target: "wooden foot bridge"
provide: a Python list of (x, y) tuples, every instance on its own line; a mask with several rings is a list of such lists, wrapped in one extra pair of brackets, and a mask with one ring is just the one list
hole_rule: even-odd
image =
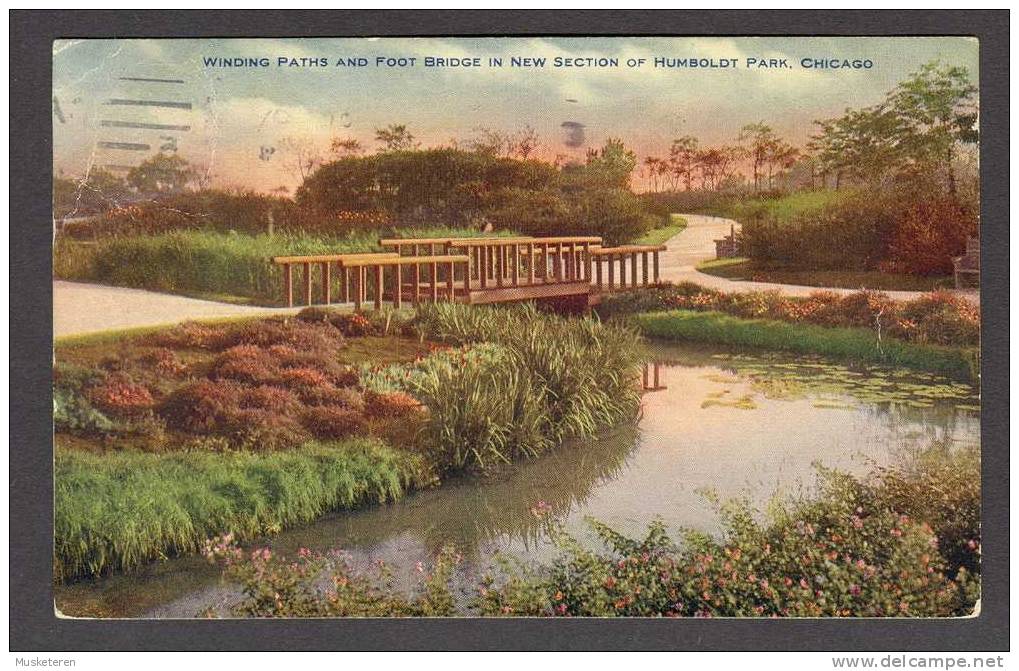
[(272, 263), (282, 266), (284, 303), (294, 306), (294, 266), (298, 266), (303, 305), (352, 303), (357, 310), (369, 305), (379, 310), (385, 301), (400, 309), (406, 302), (416, 306), (423, 301), (455, 301), (473, 304), (483, 304), (540, 299), (574, 297), (595, 305), (603, 294), (659, 281), (659, 254), (667, 248), (663, 245), (639, 245), (604, 247), (599, 236), (566, 237), (396, 238), (379, 240), (383, 252), (272, 257)]

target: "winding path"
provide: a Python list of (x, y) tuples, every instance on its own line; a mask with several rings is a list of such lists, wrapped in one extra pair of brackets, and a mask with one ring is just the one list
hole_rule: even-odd
[[(270, 308), (229, 304), (137, 289), (56, 280), (53, 284), (54, 296), (54, 338), (121, 329), (179, 323), (190, 319), (207, 319), (296, 313), (301, 308)], [(662, 279), (675, 282), (690, 281), (719, 290), (743, 292), (775, 289), (790, 295), (805, 296), (820, 289), (816, 287), (732, 280), (704, 274), (694, 269), (698, 263), (715, 257), (714, 240), (728, 234), (731, 225), (739, 226), (731, 219), (694, 215), (683, 215), (688, 223), (686, 229), (667, 241), (668, 249), (661, 256), (660, 274)], [(888, 295), (898, 299), (908, 299), (918, 296), (922, 292), (902, 291), (888, 291)], [(979, 293), (974, 291), (962, 292), (968, 299), (979, 302)], [(853, 293), (852, 289), (830, 289), (842, 293)]]
[(113, 330), (178, 323), (193, 319), (206, 319), (296, 313), (300, 308), (273, 308), (237, 305), (136, 289), (56, 280), (53, 284), (54, 337), (77, 335)]
[[(714, 240), (727, 235), (734, 224), (739, 229), (739, 224), (731, 219), (699, 215), (683, 214), (688, 226), (681, 232), (667, 241), (668, 250), (661, 255), (661, 279), (674, 282), (689, 281), (708, 287), (729, 292), (740, 292), (774, 290), (793, 296), (806, 296), (813, 292), (824, 290), (845, 294), (854, 293), (858, 289), (832, 288), (732, 280), (699, 272), (695, 268), (698, 263), (716, 258)], [(913, 291), (883, 291), (890, 297), (901, 300), (914, 298), (925, 292)], [(979, 301), (979, 292), (975, 290), (958, 292), (975, 303)]]

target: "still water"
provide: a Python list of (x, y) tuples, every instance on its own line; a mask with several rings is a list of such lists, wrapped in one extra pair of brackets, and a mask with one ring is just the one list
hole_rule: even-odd
[[(717, 518), (704, 493), (709, 490), (724, 498), (744, 495), (763, 505), (771, 497), (809, 490), (814, 481), (814, 463), (866, 474), (874, 464), (887, 464), (938, 441), (954, 446), (979, 445), (979, 402), (976, 388), (925, 374), (873, 369), (853, 369), (817, 360), (767, 355), (740, 355), (676, 345), (654, 345), (655, 366), (646, 373), (641, 419), (633, 426), (619, 427), (592, 440), (567, 446), (488, 479), (455, 481), (389, 505), (333, 515), (262, 541), (281, 553), (294, 554), (300, 546), (320, 550), (344, 548), (362, 568), (382, 559), (393, 572), (398, 586), (413, 584), (417, 561), (427, 564), (441, 547), (454, 544), (465, 557), (458, 580), (466, 593), (498, 553), (527, 562), (549, 559), (554, 553), (531, 510), (540, 501), (550, 507), (552, 517), (585, 542), (596, 545), (585, 520), (592, 516), (629, 535), (641, 535), (652, 520), (660, 517), (674, 534), (685, 527), (717, 532)], [(192, 617), (209, 606), (224, 613), (239, 598), (233, 587), (220, 583), (220, 571), (197, 556), (154, 563), (134, 573), (57, 587), (56, 604), (64, 614), (109, 617)]]

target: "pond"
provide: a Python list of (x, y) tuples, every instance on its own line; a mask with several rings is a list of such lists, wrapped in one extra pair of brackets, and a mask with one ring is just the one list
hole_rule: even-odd
[[(465, 556), (456, 580), (464, 599), (498, 553), (525, 562), (547, 560), (554, 553), (531, 509), (542, 501), (550, 508), (551, 517), (585, 542), (596, 544), (584, 519), (594, 517), (627, 534), (640, 536), (652, 520), (660, 517), (674, 534), (685, 527), (717, 532), (717, 520), (706, 490), (725, 498), (743, 495), (762, 505), (773, 495), (793, 494), (813, 486), (816, 463), (861, 474), (939, 441), (956, 446), (979, 446), (979, 400), (977, 388), (923, 373), (846, 367), (814, 359), (772, 355), (743, 355), (686, 346), (656, 344), (652, 346), (656, 364), (647, 371), (641, 418), (634, 426), (617, 427), (593, 440), (567, 446), (490, 478), (447, 482), (443, 487), (415, 494), (395, 503), (354, 512), (338, 513), (263, 541), (277, 551), (294, 555), (300, 546), (323, 551), (339, 547), (350, 553), (356, 566), (367, 568), (381, 559), (393, 572), (397, 588), (415, 584), (417, 562), (427, 563), (442, 546), (453, 545)], [(137, 572), (56, 587), (56, 603), (64, 614), (109, 617), (192, 617), (209, 607), (223, 613), (239, 597), (233, 587), (221, 584), (219, 570), (198, 556), (156, 562)]]

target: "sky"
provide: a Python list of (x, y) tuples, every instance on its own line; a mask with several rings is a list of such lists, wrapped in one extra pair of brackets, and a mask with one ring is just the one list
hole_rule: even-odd
[[(978, 40), (964, 37), (752, 38), (733, 37), (445, 38), (394, 38), (138, 40), (59, 40), (54, 42), (53, 89), (54, 164), (56, 172), (76, 178), (101, 165), (122, 171), (161, 150), (174, 151), (195, 165), (211, 185), (269, 191), (283, 186), (292, 191), (301, 181), (291, 148), (298, 145), (328, 159), (331, 138), (356, 138), (370, 151), (376, 150), (375, 128), (404, 123), (424, 147), (475, 138), (480, 127), (513, 134), (529, 126), (539, 136), (543, 158), (580, 159), (588, 147), (599, 147), (610, 137), (620, 138), (641, 157), (666, 156), (673, 138), (692, 134), (704, 145), (734, 142), (742, 125), (763, 121), (795, 146), (807, 143), (815, 120), (838, 116), (846, 109), (876, 104), (898, 83), (931, 59), (966, 67), (977, 84)], [(802, 60), (870, 61), (872, 67), (828, 69), (802, 67)], [(713, 59), (716, 67), (655, 67), (654, 59)], [(216, 67), (206, 61), (219, 58), (267, 59), (268, 66)], [(617, 65), (576, 67), (555, 65), (553, 59), (616, 59)], [(427, 67), (428, 58), (480, 59), (480, 66)], [(511, 58), (547, 59), (544, 65), (511, 66)], [(567, 141), (570, 128), (582, 123), (582, 145)], [(378, 59), (406, 59), (403, 66)]]

